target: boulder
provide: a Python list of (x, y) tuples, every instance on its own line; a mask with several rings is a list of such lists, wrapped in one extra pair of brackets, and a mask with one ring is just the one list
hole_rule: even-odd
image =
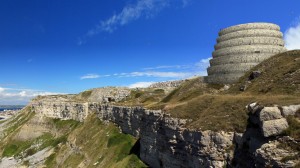
[(278, 107), (265, 107), (260, 111), (259, 115), (259, 119), (261, 122), (266, 121), (277, 119), (283, 118), (283, 116), (282, 116), (280, 111)]
[(262, 124), (262, 125), (261, 129), (264, 137), (266, 137), (275, 136), (280, 134), (289, 127), (287, 120), (285, 118), (281, 118), (281, 119), (272, 120), (268, 121), (264, 121)]
[(286, 117), (290, 115), (294, 116), (299, 109), (300, 111), (300, 105), (291, 105), (289, 106), (283, 106), (282, 109), (282, 114), (285, 118)]

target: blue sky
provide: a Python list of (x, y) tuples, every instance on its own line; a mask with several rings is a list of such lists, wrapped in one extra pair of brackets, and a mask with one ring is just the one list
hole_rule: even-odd
[(86, 89), (107, 86), (143, 86), (153, 82), (185, 78), (197, 75), (206, 75), (206, 69), (219, 30), (226, 27), (247, 22), (272, 22), (280, 25), (285, 37), (288, 48), (300, 48), (300, 17), (300, 0), (291, 0), (287, 1), (279, 0), (268, 1), (250, 0), (209, 1), (193, 0), (25, 0), (0, 0), (0, 64), (0, 104), (25, 104), (33, 97), (40, 94), (67, 93), (77, 93)]

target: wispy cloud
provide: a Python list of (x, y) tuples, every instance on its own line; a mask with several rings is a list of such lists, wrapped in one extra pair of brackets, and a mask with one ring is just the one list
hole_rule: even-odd
[(287, 49), (291, 50), (296, 49), (300, 49), (300, 18), (299, 18), (297, 23), (292, 26), (285, 32), (284, 36), (286, 47)]
[(192, 75), (190, 72), (170, 72), (154, 71), (147, 71), (145, 72), (139, 72), (123, 73), (119, 74), (119, 77), (150, 77), (167, 78), (184, 78), (188, 77)]
[(64, 93), (59, 93), (43, 91), (39, 90), (29, 89), (8, 88), (0, 87), (0, 104), (25, 104), (29, 102), (30, 100), (31, 99), (39, 95), (53, 95), (62, 94)]
[(209, 60), (212, 58), (205, 58), (207, 59), (203, 59), (196, 63), (184, 65), (168, 65), (144, 68), (140, 71), (128, 72), (123, 72), (106, 75), (93, 74), (89, 74), (85, 75), (80, 78), (81, 80), (86, 79), (91, 79), (102, 78), (106, 77), (123, 78), (127, 77), (128, 78), (139, 77), (160, 78), (170, 78), (171, 80), (182, 79), (191, 77), (196, 76), (206, 76), (207, 74), (206, 70), (209, 65)]
[(133, 84), (132, 84), (127, 87), (132, 88), (144, 88), (148, 87), (152, 84), (156, 82), (138, 82)]
[(209, 60), (213, 59), (210, 57), (209, 58), (203, 59), (202, 59), (198, 62), (195, 64), (198, 68), (205, 70), (206, 70), (206, 69), (210, 64)]
[(87, 79), (95, 79), (100, 78), (100, 75), (96, 74), (87, 74), (79, 78), (82, 80)]
[(164, 65), (162, 66), (151, 67), (145, 68), (142, 70), (151, 70), (166, 69), (186, 69), (191, 67), (191, 65)]
[(132, 22), (141, 18), (149, 18), (153, 17), (163, 9), (169, 6), (171, 6), (175, 4), (181, 3), (183, 7), (187, 6), (188, 5), (190, 0), (138, 0), (133, 4), (129, 4), (123, 8), (121, 12), (113, 15), (106, 20), (100, 21), (100, 23), (94, 26), (95, 27), (91, 29), (83, 36), (78, 38), (78, 45), (82, 45), (82, 44), (86, 43), (87, 38), (94, 36), (100, 33), (101, 32), (107, 32), (111, 33), (113, 32), (120, 27), (128, 24)]

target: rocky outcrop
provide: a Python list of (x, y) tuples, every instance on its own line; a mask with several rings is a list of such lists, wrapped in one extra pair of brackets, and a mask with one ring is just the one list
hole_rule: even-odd
[(112, 122), (116, 124), (123, 133), (130, 134), (138, 138), (137, 144), (139, 157), (150, 166), (155, 168), (162, 167), (190, 167), (194, 168), (201, 167), (222, 167), (226, 166), (249, 167), (263, 167), (269, 165), (276, 167), (288, 167), (296, 164), (296, 161), (290, 160), (286, 162), (281, 161), (283, 158), (297, 154), (297, 152), (287, 149), (282, 149), (277, 146), (285, 142), (286, 138), (279, 136), (288, 126), (283, 114), (283, 109), (290, 114), (293, 114), (293, 110), (297, 109), (298, 106), (274, 107), (263, 107), (256, 103), (252, 103), (247, 107), (249, 111), (249, 125), (245, 133), (226, 132), (222, 131), (216, 132), (208, 130), (204, 131), (198, 130), (192, 130), (185, 127), (188, 120), (175, 118), (161, 111), (147, 110), (141, 107), (125, 107), (106, 105), (95, 102), (81, 103), (65, 101), (55, 101), (48, 99), (41, 99), (31, 103), (32, 109), (38, 114), (53, 118), (68, 119), (72, 119), (80, 121), (84, 121), (89, 114), (96, 114), (99, 119), (108, 122)]
[(299, 151), (294, 149), (285, 147), (288, 144), (293, 144), (297, 146), (299, 142), (288, 136), (282, 136), (282, 134), (289, 126), (284, 114), (284, 109), (290, 109), (289, 114), (295, 114), (298, 106), (293, 105), (289, 106), (279, 107), (264, 107), (256, 103), (252, 103), (247, 106), (249, 113), (249, 122), (248, 127), (245, 133), (236, 135), (234, 140), (236, 145), (234, 161), (236, 167), (244, 167), (248, 168), (253, 167), (293, 167), (299, 162), (295, 156), (299, 155)]
[(184, 82), (186, 81), (184, 80), (175, 80), (177, 81), (172, 81), (160, 82), (154, 83), (149, 86), (149, 88), (175, 88), (179, 86)]

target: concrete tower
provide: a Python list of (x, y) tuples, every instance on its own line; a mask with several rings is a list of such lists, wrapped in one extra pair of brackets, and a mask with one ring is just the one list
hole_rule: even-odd
[(210, 67), (207, 69), (208, 75), (205, 82), (211, 83), (224, 84), (228, 84), (236, 82), (244, 73), (261, 62), (279, 53), (286, 51), (284, 47), (283, 35), (280, 31), (280, 27), (278, 25), (270, 23), (249, 23), (247, 24), (242, 24), (226, 28), (220, 31), (215, 47), (215, 51), (212, 53), (213, 59), (210, 60)]

